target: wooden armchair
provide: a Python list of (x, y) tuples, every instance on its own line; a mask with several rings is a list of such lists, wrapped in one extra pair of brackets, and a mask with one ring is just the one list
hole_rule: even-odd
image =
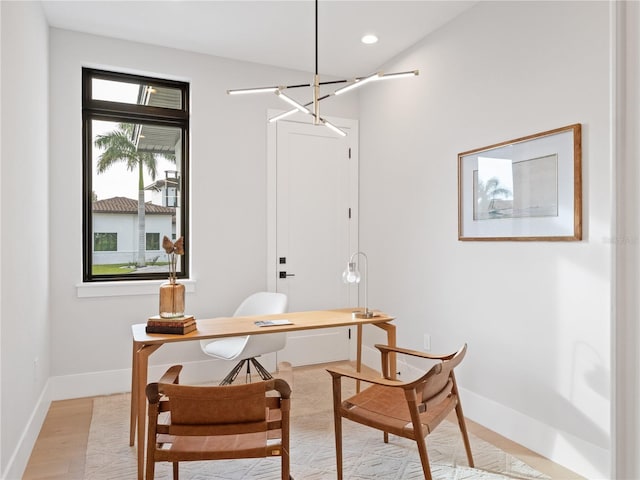
[[(454, 373), (454, 369), (462, 360), (466, 352), (466, 343), (458, 352), (448, 355), (439, 356), (411, 350), (383, 345), (374, 345), (380, 350), (382, 358), (382, 378), (333, 368), (326, 369), (333, 377), (333, 390), (337, 475), (338, 480), (342, 480), (342, 417), (347, 419), (383, 431), (385, 443), (388, 443), (388, 434), (390, 433), (416, 441), (421, 461), (425, 479), (432, 480), (425, 439), (449, 413), (455, 409), (470, 467), (474, 464)], [(423, 375), (414, 381), (404, 382), (390, 379), (389, 358), (392, 353), (402, 354), (439, 361)], [(343, 401), (341, 387), (342, 376), (371, 383), (370, 387)]]
[[(178, 480), (178, 466), (180, 461), (193, 461), (281, 456), (281, 480), (290, 480), (289, 453), (290, 386), (283, 380), (277, 379), (247, 384), (224, 386), (188, 386), (179, 384), (179, 376), (182, 366), (177, 365), (170, 368), (158, 383), (152, 383), (145, 387), (149, 405), (146, 469), (146, 480), (153, 480), (155, 471), (155, 462), (164, 461), (173, 462), (173, 479)], [(276, 391), (276, 395), (266, 393)]]

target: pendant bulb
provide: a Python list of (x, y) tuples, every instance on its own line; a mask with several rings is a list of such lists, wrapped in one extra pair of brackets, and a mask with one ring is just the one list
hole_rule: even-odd
[(347, 133), (334, 125), (328, 121), (324, 119), (321, 119), (321, 123), (326, 127), (335, 133), (343, 137), (347, 135)]
[(275, 92), (277, 96), (291, 105), (300, 111), (307, 114), (311, 114), (311, 111), (310, 111), (303, 105), (294, 100), (278, 90), (278, 91)]

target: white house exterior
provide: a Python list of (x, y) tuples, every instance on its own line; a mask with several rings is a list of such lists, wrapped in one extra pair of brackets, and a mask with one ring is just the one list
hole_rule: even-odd
[(145, 187), (145, 191), (151, 195), (151, 202), (160, 205), (167, 207), (179, 207), (180, 175), (177, 170), (166, 170), (164, 178), (156, 180), (152, 184)]
[[(138, 247), (137, 243), (138, 235), (137, 200), (130, 199), (125, 197), (115, 197), (93, 202), (93, 265), (128, 263), (136, 263)], [(175, 236), (175, 208), (156, 205), (150, 202), (145, 204), (145, 228), (147, 235), (156, 234), (158, 239), (157, 248), (147, 249), (145, 258), (147, 262), (166, 261), (166, 255), (161, 246), (163, 237), (166, 236), (173, 240)], [(96, 243), (95, 239), (97, 234), (115, 234), (116, 244), (113, 248), (106, 251), (96, 251)]]

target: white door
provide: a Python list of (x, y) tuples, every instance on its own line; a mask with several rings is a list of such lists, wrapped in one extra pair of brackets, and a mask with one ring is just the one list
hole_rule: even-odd
[[(358, 196), (357, 125), (355, 121), (334, 121), (348, 133), (346, 137), (339, 136), (325, 127), (306, 123), (282, 121), (277, 122), (270, 138), (275, 141), (275, 161), (270, 161), (272, 183), (269, 193), (275, 203), (274, 207), (275, 215), (270, 215), (275, 240), (270, 244), (270, 288), (288, 295), (290, 311), (316, 310), (347, 307), (358, 303), (350, 299), (351, 289), (342, 282), (342, 274), (351, 252), (357, 249), (357, 200)], [(286, 349), (278, 353), (278, 361), (287, 361), (295, 365), (301, 365), (349, 359), (350, 337), (355, 338), (355, 331), (349, 332), (349, 328), (338, 328), (289, 333)]]

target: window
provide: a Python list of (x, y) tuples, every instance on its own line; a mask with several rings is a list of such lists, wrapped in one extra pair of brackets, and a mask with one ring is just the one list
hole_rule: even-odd
[(146, 233), (146, 250), (151, 251), (155, 251), (160, 250), (160, 234), (158, 233)]
[(94, 233), (94, 251), (117, 251), (117, 233)]
[[(173, 241), (183, 235), (188, 246), (189, 100), (189, 84), (182, 82), (83, 68), (83, 126), (83, 278), (84, 282), (129, 280), (166, 279), (169, 269), (168, 258), (161, 246), (164, 235)], [(179, 257), (178, 276), (183, 278), (188, 276), (188, 249)]]

